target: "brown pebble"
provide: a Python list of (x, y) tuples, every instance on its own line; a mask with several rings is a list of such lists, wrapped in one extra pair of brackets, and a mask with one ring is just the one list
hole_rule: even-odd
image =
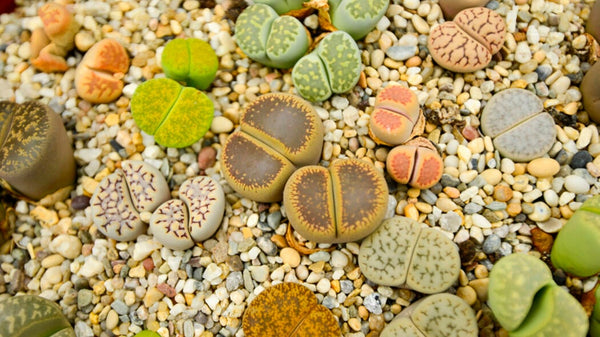
[(176, 292), (174, 288), (166, 283), (161, 283), (157, 285), (157, 289), (166, 296), (170, 298), (174, 297), (176, 294)]
[(478, 130), (474, 127), (470, 125), (468, 125), (464, 127), (462, 131), (462, 134), (464, 138), (470, 141), (475, 139), (479, 137), (480, 136)]
[(498, 201), (505, 202), (510, 200), (513, 196), (513, 192), (508, 186), (504, 185), (496, 185), (494, 188), (494, 195), (493, 193), (494, 198)]
[(217, 151), (212, 147), (205, 147), (200, 150), (200, 151), (198, 155), (198, 164), (199, 168), (204, 170), (208, 168), (213, 166), (215, 164), (216, 160)]
[(152, 258), (146, 258), (142, 263), (145, 270), (148, 271), (152, 271), (155, 266)]
[(71, 201), (71, 206), (73, 210), (82, 210), (89, 206), (90, 196), (80, 195), (79, 196), (75, 196)]
[(406, 67), (418, 67), (422, 62), (421, 58), (418, 56), (414, 56), (410, 58), (405, 62)]
[(532, 244), (540, 253), (544, 254), (548, 254), (552, 247), (553, 243), (553, 239), (552, 235), (551, 235), (536, 227), (531, 230)]

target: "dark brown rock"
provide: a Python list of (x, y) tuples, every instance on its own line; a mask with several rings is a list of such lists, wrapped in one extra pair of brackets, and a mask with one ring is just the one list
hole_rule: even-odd
[(593, 6), (586, 25), (586, 31), (590, 34), (600, 43), (600, 1), (596, 1)]
[[(590, 118), (597, 123), (600, 123), (600, 85), (598, 85), (600, 77), (600, 62), (596, 62), (588, 71), (584, 77), (580, 86), (580, 91), (582, 92), (584, 109), (586, 110)], [(599, 5), (594, 7), (600, 7)]]

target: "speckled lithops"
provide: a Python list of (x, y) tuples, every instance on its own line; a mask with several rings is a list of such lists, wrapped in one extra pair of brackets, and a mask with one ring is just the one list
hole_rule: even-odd
[(194, 38), (186, 38), (188, 39), (177, 38), (168, 42), (164, 48), (161, 58), (161, 64), (166, 76), (170, 78), (201, 90), (207, 89), (215, 78), (219, 64), (217, 55), (208, 42)]
[(223, 175), (231, 187), (240, 194), (253, 200), (265, 202), (281, 201), (284, 186), (287, 180), (296, 168), (317, 163), (320, 157), (323, 139), (323, 125), (315, 110), (309, 103), (294, 95), (278, 93), (263, 95), (247, 105), (240, 121), (240, 130), (236, 131), (229, 136), (223, 146), (221, 158)]
[(387, 208), (388, 189), (383, 175), (375, 169), (373, 165), (358, 159), (340, 159), (332, 163), (328, 169), (321, 166), (306, 166), (296, 171), (290, 178), (286, 184), (284, 192), (284, 205), (287, 216), (293, 228), (305, 238), (316, 242), (329, 243), (340, 243), (360, 240), (375, 230), (381, 224)]
[(395, 181), (404, 184), (408, 184), (415, 188), (424, 189), (429, 188), (436, 184), (441, 178), (444, 167), (442, 158), (438, 153), (434, 145), (428, 140), (419, 136), (403, 145), (396, 146), (389, 152), (386, 161), (386, 170)]
[(20, 296), (16, 296), (0, 301), (0, 329), (0, 336), (5, 337), (76, 337), (75, 333), (68, 320), (63, 314), (60, 306), (53, 302), (44, 298), (33, 295), (24, 295)]
[(225, 205), (225, 195), (220, 185), (212, 178), (205, 176), (200, 176), (195, 178), (186, 180), (179, 189), (179, 199), (173, 199), (164, 203), (155, 210), (150, 219), (150, 230), (157, 240), (170, 249), (182, 250), (187, 249), (193, 246), (195, 242), (201, 242), (213, 235), (218, 228), (223, 217)]
[(256, 4), (248, 7), (240, 14), (236, 22), (235, 29), (235, 38), (239, 46), (248, 57), (267, 66), (278, 68), (291, 68), (301, 56), (306, 53), (310, 44), (310, 36), (306, 29), (299, 20), (291, 16), (279, 16), (274, 9), (264, 4)]
[(297, 62), (292, 71), (292, 79), (298, 93), (304, 98), (314, 102), (322, 101), (330, 97), (334, 93), (344, 93), (352, 90), (359, 80), (362, 64), (360, 56), (360, 51), (356, 43), (351, 36), (342, 31), (336, 31), (329, 34), (321, 40), (315, 50), (309, 54), (304, 56)]
[(511, 336), (530, 337), (538, 336), (559, 337), (584, 337), (588, 330), (588, 318), (581, 304), (566, 291), (554, 283), (551, 272), (544, 262), (535, 257), (522, 253), (515, 253), (498, 260), (489, 274), (488, 303), (499, 323), (507, 330)]
[(384, 221), (375, 232), (363, 240), (361, 245), (358, 259), (361, 271), (370, 281), (383, 285), (404, 287), (428, 294), (444, 291), (448, 288), (457, 280), (460, 269), (460, 259), (457, 246), (439, 231), (428, 227), (409, 218), (397, 216)]
[(510, 88), (495, 94), (488, 102), (481, 115), (481, 129), (484, 135), (491, 137), (494, 145), (501, 155), (519, 162), (526, 162), (542, 156), (548, 152), (555, 142), (556, 132), (554, 121), (551, 116), (543, 111), (543, 105), (540, 99), (533, 93), (524, 89)]
[(123, 161), (120, 168), (103, 179), (97, 187), (90, 200), (91, 212), (94, 223), (102, 234), (118, 241), (128, 241), (136, 238), (145, 231), (147, 226), (140, 217), (141, 212), (152, 212), (161, 204), (170, 198), (170, 189), (165, 179), (159, 171), (151, 165), (141, 161)]
[(502, 17), (495, 12), (484, 7), (467, 8), (457, 14), (453, 21), (448, 21), (433, 27), (430, 32), (428, 40), (428, 48), (431, 55), (438, 64), (444, 68), (457, 72), (472, 72), (484, 68), (490, 63), (492, 56), (500, 50), (504, 42), (506, 34), (506, 25)]
[(328, 3), (330, 7), (329, 12), (332, 24), (337, 28), (348, 33), (356, 40), (363, 38), (368, 33), (372, 30), (385, 13), (389, 5), (389, 0), (330, 0)]
[(478, 327), (475, 313), (471, 307), (463, 300), (455, 295), (445, 293), (441, 294), (437, 294), (426, 297), (412, 304), (407, 308), (402, 310), (400, 314), (385, 327), (381, 334), (381, 337), (396, 337), (400, 336), (423, 337), (453, 336), (468, 337), (474, 337), (478, 336)]

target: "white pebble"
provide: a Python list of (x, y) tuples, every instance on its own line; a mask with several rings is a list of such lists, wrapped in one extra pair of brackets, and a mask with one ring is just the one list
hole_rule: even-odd
[(577, 194), (584, 194), (588, 192), (590, 187), (589, 185), (584, 178), (574, 175), (570, 175), (565, 178), (565, 186), (564, 186), (567, 191)]

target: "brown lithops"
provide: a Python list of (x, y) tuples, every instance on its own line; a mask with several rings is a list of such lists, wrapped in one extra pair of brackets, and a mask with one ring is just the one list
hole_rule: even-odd
[(20, 104), (5, 101), (0, 103), (0, 167), (0, 178), (6, 182), (13, 191), (28, 198), (37, 200), (61, 188), (72, 184), (75, 180), (75, 162), (71, 145), (62, 121), (61, 117), (47, 106), (33, 101)]
[(113, 39), (105, 39), (100, 41), (87, 51), (76, 70), (75, 77), (75, 84), (78, 95), (84, 99), (92, 103), (107, 103), (115, 100), (121, 95), (124, 84), (122, 79), (129, 69), (129, 57), (124, 47), (117, 41)]
[(490, 0), (439, 0), (439, 5), (442, 10), (444, 14), (444, 18), (447, 20), (451, 20), (461, 11), (468, 8), (485, 6)]
[(222, 171), (225, 178), (231, 187), (240, 194), (250, 199), (261, 202), (273, 202), (281, 200), (284, 186), (289, 176), (299, 167), (318, 163), (323, 141), (323, 125), (314, 108), (306, 101), (294, 95), (278, 93), (262, 95), (248, 105), (240, 121), (240, 130), (232, 133), (223, 146), (222, 153)]
[(128, 241), (134, 239), (146, 230), (146, 225), (139, 216), (141, 212), (152, 212), (161, 204), (170, 198), (170, 191), (166, 180), (156, 168), (142, 161), (123, 161), (120, 168), (103, 179), (97, 187), (90, 201), (92, 217), (100, 232), (110, 238), (120, 241)]
[(297, 283), (281, 283), (262, 291), (250, 304), (243, 315), (242, 326), (245, 336), (250, 337), (338, 337), (342, 335), (339, 325), (332, 313), (322, 305), (318, 304), (316, 296), (307, 288)]
[(335, 160), (328, 169), (320, 166), (306, 166), (296, 171), (287, 182), (284, 192), (284, 207), (291, 225), (305, 238), (316, 242), (327, 243), (339, 243), (360, 240), (375, 230), (383, 220), (387, 207), (388, 189), (383, 175), (375, 169), (373, 165), (359, 159)]
[(443, 171), (443, 163), (442, 159), (431, 142), (424, 138), (420, 137), (412, 140), (403, 145), (398, 146), (392, 149), (389, 153), (386, 162), (386, 167), (387, 171), (394, 180), (403, 184), (408, 184), (415, 188), (426, 189), (436, 184), (441, 178)]
[[(594, 122), (600, 123), (600, 87), (598, 84), (598, 80), (600, 77), (600, 62), (597, 61), (588, 71), (585, 75), (581, 83), (580, 88), (583, 98), (583, 105), (589, 116)], [(598, 10), (600, 13), (600, 5), (594, 5), (599, 8)]]

